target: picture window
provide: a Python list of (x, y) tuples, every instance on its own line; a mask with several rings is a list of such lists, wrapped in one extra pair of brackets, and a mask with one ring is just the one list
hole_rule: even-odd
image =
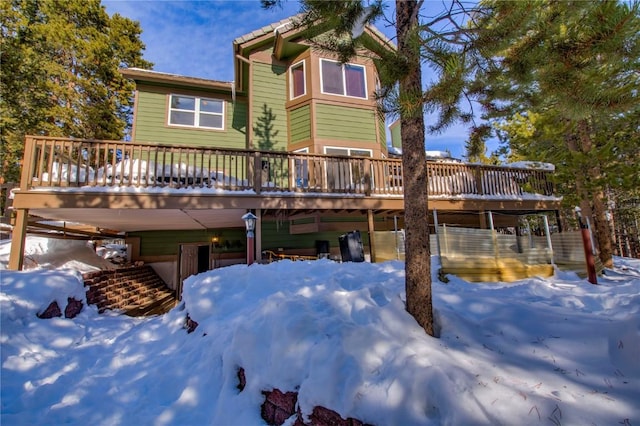
[(169, 114), (169, 125), (212, 129), (216, 129), (220, 130), (224, 129), (224, 100), (205, 98), (172, 94), (170, 97)]
[(338, 62), (325, 59), (321, 59), (321, 71), (322, 93), (366, 99), (367, 98), (365, 66), (352, 64), (342, 64)]

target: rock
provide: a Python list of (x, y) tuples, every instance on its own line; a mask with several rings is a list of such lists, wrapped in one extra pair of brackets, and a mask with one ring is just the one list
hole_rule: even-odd
[(65, 318), (73, 318), (79, 314), (82, 311), (83, 307), (83, 303), (80, 301), (75, 299), (75, 298), (70, 297), (69, 296), (67, 305), (65, 309)]
[(244, 389), (246, 385), (246, 381), (245, 372), (244, 368), (240, 367), (237, 372), (237, 374), (239, 382), (237, 386), (237, 387), (241, 393)]
[(37, 316), (42, 319), (49, 319), (54, 317), (58, 317), (62, 316), (62, 314), (59, 306), (57, 302), (58, 301), (54, 301), (49, 304), (49, 305), (42, 313), (38, 313)]
[(198, 327), (198, 323), (190, 318), (188, 314), (187, 315), (185, 321), (185, 328), (187, 329), (187, 333), (189, 334), (193, 332)]

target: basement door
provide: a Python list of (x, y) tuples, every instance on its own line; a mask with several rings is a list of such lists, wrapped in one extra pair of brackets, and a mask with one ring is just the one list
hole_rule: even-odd
[(185, 279), (192, 275), (193, 275), (210, 270), (210, 244), (180, 244), (179, 275), (179, 292), (178, 290), (179, 300), (181, 298), (183, 283)]

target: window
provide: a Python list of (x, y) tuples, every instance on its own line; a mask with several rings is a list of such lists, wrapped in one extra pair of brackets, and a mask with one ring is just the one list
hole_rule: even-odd
[[(364, 170), (364, 162), (360, 161), (352, 161), (345, 159), (329, 158), (326, 162), (326, 177), (327, 185), (332, 189), (350, 189), (364, 184), (365, 171)], [(338, 147), (324, 147), (324, 153), (330, 155), (338, 155), (356, 157), (372, 157), (372, 151), (367, 149), (344, 148)]]
[(290, 82), (291, 88), (290, 95), (290, 99), (293, 99), (302, 96), (306, 94), (305, 78), (304, 61), (298, 63), (293, 65), (290, 69)]
[(331, 147), (324, 147), (325, 154), (332, 155), (342, 155), (351, 156), (368, 157), (372, 157), (372, 150), (366, 149), (345, 148)]
[(169, 120), (169, 125), (192, 127), (216, 129), (224, 129), (224, 101), (217, 99), (200, 98), (196, 97), (179, 95), (170, 95)]
[(367, 97), (365, 70), (364, 66), (352, 64), (341, 64), (337, 62), (324, 59), (321, 59), (321, 66), (322, 92), (325, 93), (366, 99)]

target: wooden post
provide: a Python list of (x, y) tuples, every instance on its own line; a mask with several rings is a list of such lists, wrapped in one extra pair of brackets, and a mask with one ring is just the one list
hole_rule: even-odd
[(494, 251), (494, 257), (496, 261), (496, 263), (499, 259), (499, 251), (497, 237), (497, 233), (494, 227), (494, 225), (492, 211), (488, 211), (487, 213), (488, 215), (490, 228), (492, 236), (493, 247)]
[(364, 168), (364, 186), (365, 184), (364, 192), (366, 196), (370, 196), (372, 191), (371, 165), (371, 163), (370, 159), (366, 158), (365, 157), (363, 166)]
[[(253, 184), (254, 190), (256, 194), (261, 194), (262, 178), (262, 169), (261, 156), (259, 152), (254, 152), (253, 171), (252, 169), (253, 177)], [(248, 175), (251, 176), (251, 173)]]
[(15, 224), (13, 228), (10, 255), (8, 266), (8, 269), (17, 271), (22, 270), (27, 227), (28, 219), (28, 210), (24, 209), (20, 209), (16, 211)]
[[(443, 231), (442, 236), (443, 234), (444, 247), (445, 245), (444, 252), (446, 254), (450, 253), (449, 252), (448, 242), (446, 228), (446, 223), (443, 223)], [(442, 258), (442, 253), (441, 256)]]
[(247, 264), (248, 266), (253, 264), (254, 262), (255, 243), (254, 240), (255, 240), (254, 236), (247, 233)]
[(597, 284), (597, 276), (595, 268), (595, 259), (590, 239), (590, 234), (588, 226), (581, 226), (581, 232), (583, 243), (586, 264), (588, 276), (588, 281), (592, 284)]
[(547, 216), (546, 215), (542, 215), (544, 222), (545, 231), (547, 244), (549, 250), (550, 256), (550, 262), (553, 266), (554, 262), (553, 253), (553, 248), (552, 244), (551, 237), (550, 229)]
[(485, 217), (486, 212), (484, 210), (480, 210), (479, 215), (480, 215), (479, 218), (480, 229), (487, 229), (487, 224), (486, 215)]
[[(28, 209), (18, 209), (16, 212), (15, 222), (12, 233), (12, 240), (8, 268), (10, 270), (22, 270), (24, 257), (24, 252), (29, 213)], [(20, 191), (27, 191), (30, 186), (30, 181), (34, 172), (35, 162), (35, 140), (28, 135), (25, 139), (25, 145), (20, 184)], [(37, 176), (39, 177), (41, 181), (41, 176)]]
[(580, 226), (586, 265), (588, 277), (588, 281), (592, 284), (597, 284), (597, 276), (595, 266), (595, 260), (592, 242), (588, 222), (584, 221), (579, 206), (575, 210), (578, 217), (579, 226)]
[(376, 259), (375, 238), (374, 233), (375, 227), (373, 211), (369, 209), (368, 211), (367, 209), (368, 228), (370, 248), (371, 263), (375, 263)]
[(255, 232), (255, 260), (259, 263), (262, 259), (262, 231), (261, 233), (262, 225), (262, 218), (261, 209), (256, 209), (256, 213), (257, 218)]
[(437, 211), (435, 208), (433, 211), (434, 224), (435, 230), (436, 244), (437, 248), (438, 256), (441, 257), (441, 249), (440, 245), (438, 227), (439, 225), (438, 220)]

